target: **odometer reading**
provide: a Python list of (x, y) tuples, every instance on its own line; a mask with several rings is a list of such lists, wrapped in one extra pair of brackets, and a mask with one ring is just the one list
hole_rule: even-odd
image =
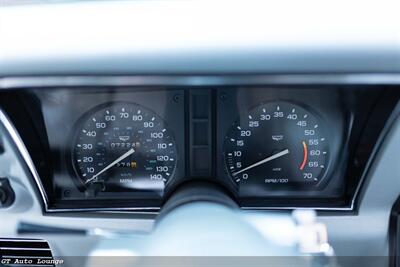
[(300, 106), (287, 102), (275, 102), (261, 105), (253, 109), (239, 119), (232, 127), (225, 139), (225, 159), (228, 172), (236, 183), (258, 186), (275, 188), (282, 186), (286, 188), (291, 187), (298, 189), (318, 184), (324, 176), (328, 167), (329, 146), (323, 123), (317, 116)]
[(166, 182), (172, 177), (176, 164), (176, 147), (173, 138), (166, 128), (162, 119), (152, 112), (145, 108), (134, 104), (126, 103), (114, 103), (98, 109), (85, 117), (77, 131), (74, 144), (72, 158), (75, 170), (81, 182), (85, 187), (89, 187), (93, 184), (101, 185), (103, 191), (125, 188), (137, 190), (162, 190)]

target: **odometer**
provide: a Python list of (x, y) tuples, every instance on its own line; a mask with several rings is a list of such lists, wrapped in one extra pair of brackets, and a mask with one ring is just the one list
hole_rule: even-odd
[(319, 184), (324, 177), (329, 164), (329, 145), (323, 121), (311, 111), (298, 105), (287, 102), (274, 102), (260, 105), (240, 117), (232, 126), (225, 139), (225, 158), (227, 170), (235, 183), (266, 188), (277, 188), (281, 187), (294, 189), (309, 188)]
[(82, 185), (87, 188), (95, 184), (104, 191), (124, 190), (128, 189), (139, 190), (161, 190), (173, 175), (176, 164), (176, 147), (173, 137), (160, 117), (151, 111), (139, 105), (128, 103), (112, 103), (96, 108), (81, 119), (74, 140), (72, 152), (72, 162), (76, 173)]

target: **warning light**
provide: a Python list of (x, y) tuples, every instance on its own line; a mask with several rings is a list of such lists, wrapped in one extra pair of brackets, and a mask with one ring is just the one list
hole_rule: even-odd
[(131, 161), (130, 167), (134, 169), (135, 168), (137, 168), (137, 162), (135, 161)]

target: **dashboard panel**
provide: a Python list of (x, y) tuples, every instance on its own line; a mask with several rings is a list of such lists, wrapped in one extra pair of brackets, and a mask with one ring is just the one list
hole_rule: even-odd
[(366, 171), (382, 130), (398, 100), (398, 93), (388, 86), (292, 85), (281, 85), (201, 86), (106, 86), (65, 88), (61, 87), (23, 89), (8, 92), (10, 101), (2, 103), (18, 129), (35, 163), (46, 198), (46, 211), (101, 210), (125, 210), (158, 211), (171, 194), (184, 185), (197, 181), (211, 183), (219, 187), (233, 198), (243, 209), (261, 209), (303, 207), (326, 209), (352, 209), (358, 188)]
[[(55, 195), (61, 203), (85, 203), (90, 207), (95, 207), (97, 202), (105, 201), (109, 205), (123, 205), (151, 207), (158, 207), (163, 195), (169, 185), (174, 183), (174, 177), (184, 177), (184, 134), (181, 130), (184, 124), (184, 102), (176, 100), (183, 97), (183, 92), (178, 90), (167, 91), (154, 89), (150, 91), (136, 90), (97, 90), (93, 91), (80, 90), (69, 93), (57, 91), (38, 91), (34, 93), (42, 104), (44, 120), (51, 149), (52, 157), (55, 161), (54, 168), (54, 185)], [(115, 166), (110, 165), (108, 170), (104, 168), (119, 158)], [(120, 157), (130, 151), (134, 151), (133, 155), (125, 155), (124, 160)]]
[[(343, 194), (345, 181), (344, 172), (346, 168), (348, 153), (347, 149), (352, 123), (352, 116), (350, 111), (344, 108), (339, 90), (328, 93), (323, 89), (297, 88), (238, 88), (235, 92), (224, 90), (219, 92), (223, 96), (218, 111), (219, 117), (218, 124), (220, 128), (218, 140), (225, 140), (219, 145), (220, 154), (224, 154), (224, 161), (220, 161), (220, 165), (226, 165), (225, 169), (219, 169), (219, 177), (225, 177), (235, 180), (235, 187), (243, 205), (257, 207), (260, 203), (283, 198), (293, 199), (289, 203), (302, 203), (307, 206), (305, 199), (318, 199), (322, 202), (328, 199), (332, 203)], [(248, 169), (258, 163), (262, 163), (254, 168)], [(239, 167), (243, 162), (243, 168)]]
[[(366, 255), (377, 256), (379, 264), (366, 257), (369, 266), (397, 265), (398, 239), (398, 197), (400, 193), (400, 166), (398, 162), (398, 150), (400, 146), (400, 107), (398, 90), (400, 85), (399, 7), (397, 3), (368, 2), (339, 4), (316, 1), (308, 2), (232, 2), (202, 1), (198, 3), (177, 1), (61, 1), (48, 4), (43, 1), (29, 1), (28, 5), (11, 2), (0, 7), (0, 36), (0, 136), (1, 182), (6, 177), (15, 193), (15, 203), (8, 208), (1, 208), (0, 237), (45, 238), (56, 255), (86, 256), (105, 251), (130, 248), (134, 255), (141, 255), (139, 248), (148, 243), (143, 233), (152, 235), (173, 199), (184, 186), (192, 187), (193, 202), (210, 198), (195, 199), (202, 192), (191, 182), (200, 181), (215, 184), (242, 208), (253, 211), (237, 212), (264, 236), (273, 232), (272, 241), (287, 236), (289, 227), (274, 220), (276, 214), (290, 214), (291, 210), (300, 207), (317, 208), (317, 222), (327, 226), (330, 243), (342, 266), (356, 266)], [(128, 117), (132, 117), (139, 107), (162, 125), (175, 145), (170, 151), (178, 159), (175, 164), (156, 163), (156, 167), (167, 167), (175, 170), (160, 188), (150, 188), (151, 182), (129, 187), (113, 186), (104, 190), (86, 189), (82, 170), (93, 167), (92, 162), (108, 166), (122, 156), (128, 156), (91, 180), (88, 184), (103, 180), (108, 171), (120, 177), (135, 173), (113, 167), (143, 167), (147, 160), (135, 160), (144, 141), (125, 144), (125, 150), (114, 148), (133, 136), (124, 134), (102, 139), (113, 150), (93, 142), (83, 142), (100, 148), (95, 157), (72, 151), (85, 137), (82, 131), (93, 127), (90, 121), (102, 117), (110, 103), (129, 104)], [(185, 235), (184, 245), (197, 236), (228, 237), (222, 249), (241, 233), (226, 235), (225, 213), (214, 214), (193, 209), (170, 230), (173, 240), (178, 240), (176, 229), (184, 229), (200, 216), (206, 227), (197, 228)], [(172, 91), (183, 92), (179, 109), (164, 99), (165, 94)], [(297, 130), (308, 125), (319, 126), (310, 139), (311, 129)], [(203, 249), (214, 255), (220, 249), (206, 245)], [(311, 173), (311, 181), (298, 184), (302, 177)], [(276, 122), (262, 113), (277, 112)], [(107, 238), (117, 238), (122, 234), (124, 238), (107, 244)], [(269, 252), (263, 246), (253, 245), (256, 251)], [(106, 129), (109, 136), (121, 130)], [(319, 157), (317, 150), (327, 152), (325, 157)], [(63, 104), (63, 93), (71, 98)], [(309, 115), (309, 120), (296, 120), (302, 116)], [(238, 155), (229, 162), (229, 153)], [(139, 169), (149, 177), (154, 173)], [(163, 251), (150, 246), (155, 253)], [(83, 108), (75, 108), (82, 101)], [(165, 159), (166, 154), (155, 153)], [(166, 243), (164, 238), (156, 246)], [(271, 213), (266, 209), (279, 209)]]

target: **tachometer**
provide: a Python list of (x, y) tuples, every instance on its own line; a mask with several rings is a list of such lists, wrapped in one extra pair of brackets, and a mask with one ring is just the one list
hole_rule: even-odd
[(298, 105), (287, 102), (275, 102), (260, 105), (242, 116), (234, 123), (225, 140), (225, 158), (227, 170), (234, 181), (239, 184), (243, 183), (250, 185), (276, 188), (280, 186), (298, 189), (319, 184), (324, 177), (329, 164), (329, 145), (323, 121), (311, 111)]
[(112, 103), (95, 109), (82, 119), (75, 136), (72, 152), (72, 158), (74, 169), (82, 184), (87, 188), (94, 184), (100, 187), (104, 191), (109, 191), (125, 189), (148, 190), (163, 189), (165, 185), (173, 175), (176, 164), (177, 153), (174, 139), (161, 118), (151, 111), (138, 105), (129, 103)]

